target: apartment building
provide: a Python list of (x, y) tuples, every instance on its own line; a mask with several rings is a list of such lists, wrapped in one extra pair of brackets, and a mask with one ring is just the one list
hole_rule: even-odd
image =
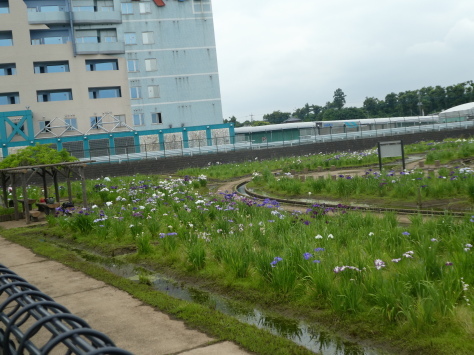
[(0, 113), (1, 155), (5, 156), (21, 146), (42, 143), (54, 143), (58, 149), (88, 149), (92, 147), (107, 148), (148, 142), (155, 143), (207, 140), (215, 135), (230, 135), (229, 126), (223, 125), (211, 0), (0, 0)]

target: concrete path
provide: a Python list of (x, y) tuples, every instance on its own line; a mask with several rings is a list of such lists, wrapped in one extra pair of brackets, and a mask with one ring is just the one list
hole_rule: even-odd
[[(204, 334), (186, 327), (183, 322), (171, 319), (165, 314), (135, 299), (125, 292), (89, 277), (82, 273), (71, 269), (57, 262), (37, 256), (28, 249), (0, 237), (0, 263), (7, 267), (67, 308), (74, 314), (82, 318), (94, 329), (106, 334), (118, 347), (138, 355), (179, 354), (199, 355), (248, 354), (232, 342), (222, 342), (210, 345), (215, 340)], [(20, 222), (25, 225), (24, 221), (8, 223), (11, 227)], [(6, 224), (1, 222), (0, 226), (5, 228)], [(4, 326), (0, 322), (0, 329)]]

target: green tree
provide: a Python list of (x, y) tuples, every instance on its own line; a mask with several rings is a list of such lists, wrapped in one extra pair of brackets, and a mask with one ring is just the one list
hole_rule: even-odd
[(397, 109), (398, 105), (398, 95), (393, 92), (385, 96), (385, 98), (384, 103), (385, 101), (384, 110), (385, 114), (390, 117), (393, 117), (398, 115)]
[(38, 142), (35, 146), (29, 146), (20, 150), (16, 153), (8, 156), (0, 163), (0, 169), (11, 168), (22, 166), (38, 165), (77, 161), (78, 159), (72, 156), (65, 150), (57, 151), (56, 149), (52, 149), (49, 144), (40, 145)]
[(372, 98), (366, 97), (363, 103), (363, 107), (364, 109), (370, 117), (377, 117), (382, 110), (383, 112), (383, 102), (376, 98), (370, 97)]
[(272, 113), (263, 115), (263, 120), (268, 122), (271, 124), (278, 124), (283, 122), (289, 118), (291, 114), (290, 112), (282, 112), (278, 110), (279, 111), (275, 111)]
[(333, 101), (332, 106), (337, 109), (342, 109), (344, 106), (346, 102), (345, 98), (346, 96), (343, 91), (339, 88), (334, 92), (333, 99)]
[(229, 119), (224, 119), (224, 123), (230, 123), (234, 124), (234, 127), (242, 127), (243, 125), (243, 124), (239, 122), (235, 116), (231, 116), (233, 117), (229, 117)]

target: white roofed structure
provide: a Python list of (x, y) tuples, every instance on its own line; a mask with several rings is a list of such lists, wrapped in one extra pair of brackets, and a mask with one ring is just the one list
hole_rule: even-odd
[(456, 106), (441, 112), (439, 115), (440, 118), (451, 118), (464, 117), (473, 119), (474, 117), (474, 102), (469, 102), (471, 103), (467, 103), (460, 105)]

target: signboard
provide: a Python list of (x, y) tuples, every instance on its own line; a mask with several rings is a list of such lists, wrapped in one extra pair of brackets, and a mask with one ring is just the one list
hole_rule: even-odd
[(404, 150), (403, 143), (401, 140), (399, 141), (378, 142), (379, 165), (381, 171), (382, 169), (382, 158), (393, 157), (401, 157), (402, 159), (403, 168), (405, 171), (405, 167)]

